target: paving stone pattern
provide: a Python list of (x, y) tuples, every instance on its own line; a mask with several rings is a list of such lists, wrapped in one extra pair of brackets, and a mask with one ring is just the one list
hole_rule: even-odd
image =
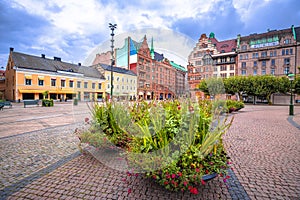
[[(232, 126), (224, 137), (224, 144), (231, 159), (233, 168), (229, 173), (231, 177), (225, 185), (222, 178), (218, 177), (210, 181), (205, 185), (198, 185), (199, 194), (195, 195), (185, 192), (171, 192), (162, 188), (152, 180), (146, 179), (141, 175), (135, 176), (129, 176), (123, 171), (119, 171), (103, 164), (88, 153), (80, 155), (76, 149), (76, 138), (67, 129), (73, 129), (74, 125), (63, 125), (53, 126), (53, 133), (50, 128), (36, 132), (3, 137), (0, 141), (8, 140), (0, 144), (1, 151), (8, 151), (7, 158), (9, 166), (5, 169), (21, 173), (20, 178), (14, 178), (15, 172), (8, 175), (3, 175), (6, 171), (1, 170), (1, 178), (6, 177), (7, 182), (11, 184), (0, 191), (0, 199), (170, 199), (274, 199), (300, 199), (300, 155), (300, 133), (297, 127), (300, 116), (300, 107), (295, 107), (295, 116), (292, 118), (288, 116), (288, 108), (275, 106), (256, 106), (248, 105), (238, 113), (232, 114), (235, 118)], [(35, 146), (27, 151), (14, 144)], [(60, 153), (53, 150), (59, 145)], [(15, 190), (9, 190), (10, 186), (15, 186)], [(54, 161), (48, 165), (47, 160)], [(58, 131), (61, 127), (65, 131)], [(44, 154), (38, 155), (43, 150)], [(5, 162), (0, 161), (2, 166)], [(80, 115), (75, 114), (78, 118)]]
[[(240, 182), (251, 199), (300, 199), (300, 133), (299, 129), (291, 125), (288, 121), (288, 111), (285, 107), (259, 106), (248, 106), (235, 116), (234, 123), (224, 138), (226, 148), (232, 160), (234, 171)], [(298, 114), (295, 118), (299, 117), (300, 110), (298, 106), (296, 110)]]

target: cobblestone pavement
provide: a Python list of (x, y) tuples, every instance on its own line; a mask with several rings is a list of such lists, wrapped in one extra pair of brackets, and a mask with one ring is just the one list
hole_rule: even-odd
[(36, 107), (24, 108), (19, 104), (14, 104), (12, 108), (5, 109), (1, 111), (0, 134), (0, 189), (1, 190), (20, 181), (36, 172), (45, 168), (69, 156), (78, 152), (78, 145), (79, 141), (77, 137), (73, 134), (75, 129), (83, 126), (84, 117), (89, 117), (89, 113), (88, 109), (85, 109), (85, 105), (81, 105), (81, 108), (73, 108), (72, 103), (67, 104), (57, 104), (54, 108)]
[[(224, 139), (225, 143), (225, 147), (233, 163), (235, 173), (248, 195), (252, 199), (300, 199), (300, 129), (291, 125), (288, 120), (288, 108), (276, 106), (248, 106), (235, 116), (234, 122)], [(294, 120), (299, 121), (300, 115), (300, 107), (296, 107)]]
[[(199, 186), (199, 195), (193, 195), (189, 193), (173, 193), (163, 189), (151, 180), (142, 178), (142, 176), (129, 176), (124, 172), (120, 172), (104, 165), (89, 154), (79, 154), (76, 148), (77, 138), (72, 134), (76, 126), (88, 115), (88, 111), (82, 112), (82, 107), (76, 107), (76, 111), (72, 108), (72, 117), (65, 112), (68, 104), (57, 108), (72, 119), (67, 125), (58, 120), (58, 125), (54, 126), (53, 119), (47, 122), (50, 126), (43, 130), (14, 134), (10, 133), (0, 139), (1, 157), (8, 161), (0, 160), (1, 166), (1, 181), (5, 179), (7, 184), (1, 186), (0, 193), (0, 199), (49, 199), (300, 199), (300, 159), (299, 155), (300, 149), (300, 130), (295, 127), (300, 117), (300, 107), (295, 107), (295, 116), (288, 121), (288, 109), (282, 106), (256, 106), (248, 105), (238, 113), (234, 114), (234, 123), (224, 138), (224, 144), (233, 163), (233, 171), (229, 170), (230, 179), (225, 185), (221, 177), (216, 178), (203, 186)], [(52, 114), (49, 109), (49, 115), (58, 115), (59, 111)], [(35, 112), (33, 107), (29, 112)], [(1, 114), (1, 120), (6, 115)], [(0, 128), (4, 126), (0, 122)]]

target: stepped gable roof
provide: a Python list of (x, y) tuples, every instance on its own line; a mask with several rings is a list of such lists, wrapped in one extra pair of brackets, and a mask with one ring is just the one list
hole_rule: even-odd
[[(113, 67), (112, 70), (113, 68), (113, 72), (124, 74), (135, 76), (137, 75), (133, 72), (134, 71), (129, 70), (119, 67)], [(104, 64), (101, 63), (99, 64), (104, 70), (111, 71), (111, 65)]]
[(60, 58), (56, 57), (52, 59), (30, 55), (13, 51), (12, 53), (11, 51), (13, 62), (14, 60), (14, 65), (19, 68), (23, 68), (28, 69), (45, 71), (54, 72), (63, 71), (72, 73), (78, 73), (82, 74), (87, 77), (105, 79), (103, 75), (97, 70), (93, 68), (64, 62), (62, 62)]

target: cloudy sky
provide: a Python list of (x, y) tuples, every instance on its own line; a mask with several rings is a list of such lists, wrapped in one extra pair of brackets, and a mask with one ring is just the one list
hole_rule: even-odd
[[(174, 43), (174, 35), (179, 34), (187, 38), (195, 43), (202, 33), (214, 32), (218, 40), (234, 39), (237, 34), (246, 35), (265, 32), (269, 29), (283, 29), (300, 25), (300, 0), (163, 0), (133, 0), (129, 1), (117, 0), (45, 0), (0, 0), (0, 66), (6, 66), (10, 46), (14, 47), (15, 51), (38, 56), (44, 54), (49, 58), (56, 56), (67, 62), (76, 63), (85, 63), (88, 57), (96, 51), (108, 51), (102, 45), (110, 40), (110, 30), (107, 24), (111, 22), (117, 24), (116, 37), (123, 38), (129, 34), (139, 32), (136, 30), (159, 29), (167, 30), (167, 33), (177, 33), (172, 35)], [(157, 34), (154, 39), (157, 47), (160, 40)], [(168, 47), (164, 46), (164, 50), (169, 51)], [(120, 44), (116, 43), (116, 47), (121, 47)], [(184, 56), (186, 53), (178, 53)], [(147, 35), (148, 39), (153, 36)], [(171, 50), (176, 51), (177, 47)]]

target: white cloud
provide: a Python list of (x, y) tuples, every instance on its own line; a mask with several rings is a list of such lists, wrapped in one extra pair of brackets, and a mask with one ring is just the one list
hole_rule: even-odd
[(261, 7), (269, 6), (267, 5), (270, 4), (272, 0), (242, 0), (244, 1), (238, 0), (232, 0), (232, 3), (237, 12), (240, 16), (242, 21), (246, 24), (249, 19), (253, 17), (252, 15), (254, 11)]

